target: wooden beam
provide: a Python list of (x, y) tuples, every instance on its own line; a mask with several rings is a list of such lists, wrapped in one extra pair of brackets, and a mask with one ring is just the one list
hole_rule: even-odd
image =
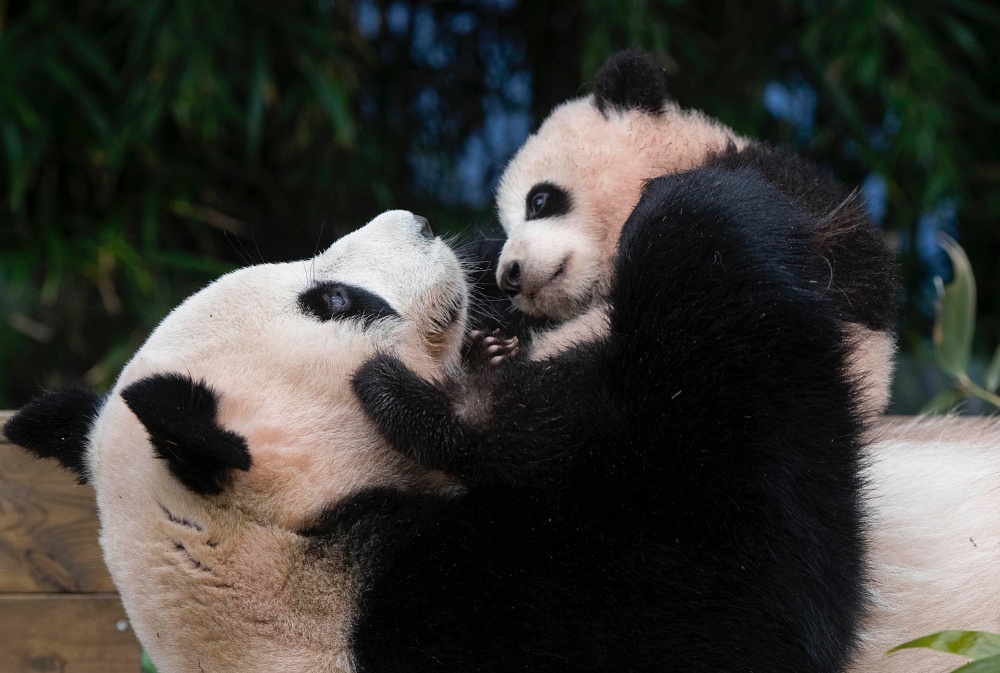
[(7, 673), (31, 673), (54, 672), (77, 673), (140, 673), (141, 650), (116, 594), (21, 594), (0, 596), (0, 671)]
[[(98, 524), (94, 494), (90, 487), (77, 485), (73, 476), (54, 461), (35, 459), (0, 436), (0, 593), (93, 592), (112, 593), (115, 589), (104, 566), (98, 540)], [(0, 425), (9, 417), (9, 412), (0, 412)]]

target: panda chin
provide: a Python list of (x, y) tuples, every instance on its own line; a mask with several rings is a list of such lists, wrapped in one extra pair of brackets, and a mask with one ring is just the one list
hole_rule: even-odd
[(513, 298), (513, 304), (519, 311), (536, 318), (548, 318), (556, 322), (564, 322), (580, 315), (590, 307), (598, 293), (596, 278), (570, 278), (564, 273), (554, 275), (545, 285), (530, 292), (522, 292)]

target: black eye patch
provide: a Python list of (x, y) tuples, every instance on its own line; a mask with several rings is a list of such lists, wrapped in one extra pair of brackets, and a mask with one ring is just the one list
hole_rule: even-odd
[(535, 185), (529, 192), (526, 198), (526, 221), (568, 214), (572, 207), (572, 200), (570, 194), (562, 188), (550, 182), (543, 182)]
[(319, 283), (299, 295), (298, 302), (302, 311), (322, 321), (358, 318), (368, 327), (377, 320), (390, 317), (400, 318), (399, 313), (384, 299), (378, 295), (359, 287), (340, 283)]

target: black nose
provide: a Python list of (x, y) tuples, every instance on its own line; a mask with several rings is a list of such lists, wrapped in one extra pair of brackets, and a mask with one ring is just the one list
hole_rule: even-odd
[(418, 215), (414, 215), (414, 219), (418, 226), (420, 234), (426, 238), (433, 239), (435, 236), (427, 218)]
[(500, 282), (500, 287), (512, 295), (516, 295), (520, 289), (520, 266), (518, 261), (513, 261), (506, 266), (501, 275)]

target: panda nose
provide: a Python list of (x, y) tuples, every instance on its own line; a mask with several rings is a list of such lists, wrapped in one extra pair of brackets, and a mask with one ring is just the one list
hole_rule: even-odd
[(414, 215), (414, 219), (419, 229), (420, 235), (429, 239), (433, 239), (435, 236), (427, 218), (418, 215)]
[(515, 296), (520, 290), (521, 275), (520, 265), (518, 261), (513, 261), (506, 266), (501, 273), (500, 282), (500, 288)]

